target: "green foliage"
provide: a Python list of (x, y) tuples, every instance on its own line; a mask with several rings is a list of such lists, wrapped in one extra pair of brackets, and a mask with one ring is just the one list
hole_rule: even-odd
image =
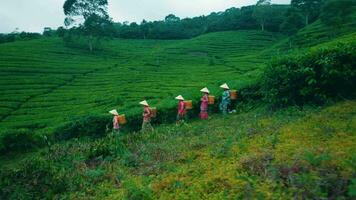
[(320, 18), (322, 22), (328, 25), (338, 28), (342, 26), (344, 24), (351, 21), (352, 19), (351, 15), (356, 9), (356, 2), (353, 0), (328, 0), (323, 6), (321, 12)]
[(316, 20), (320, 13), (320, 10), (325, 0), (292, 0), (291, 2), (291, 6), (298, 9), (303, 13), (305, 20), (305, 25), (307, 25), (312, 22)]
[(349, 197), (356, 197), (356, 179), (352, 179), (351, 182), (351, 183), (348, 188), (348, 193)]
[(107, 135), (106, 128), (110, 122), (109, 118), (106, 116), (87, 116), (77, 119), (73, 119), (72, 121), (57, 128), (54, 133), (54, 136), (57, 141), (67, 140), (72, 138), (83, 137), (83, 136), (100, 137)]
[(293, 8), (291, 8), (287, 11), (284, 22), (281, 24), (280, 29), (281, 32), (286, 34), (290, 36), (298, 32), (304, 25), (302, 16), (299, 11)]
[(152, 199), (151, 194), (151, 190), (145, 187), (145, 188), (140, 187), (136, 185), (137, 184), (131, 181), (128, 181), (127, 183), (126, 181), (124, 185), (127, 190), (127, 194), (125, 198), (123, 199), (128, 200), (148, 200)]
[(285, 5), (262, 5), (257, 8), (254, 6), (248, 6), (240, 8), (230, 8), (222, 12), (213, 12), (209, 15), (190, 18), (181, 19), (172, 14), (166, 16), (165, 20), (150, 22), (143, 20), (141, 24), (134, 23), (115, 23), (116, 37), (130, 39), (184, 39), (196, 37), (206, 33), (224, 31), (258, 29), (263, 23), (263, 28), (268, 31), (278, 32), (280, 24), (283, 22), (283, 16), (288, 7)]
[(294, 105), (303, 105), (307, 103), (323, 104), (330, 98), (346, 98), (354, 96), (353, 86), (356, 84), (355, 55), (355, 47), (351, 44), (341, 44), (334, 47), (316, 49), (302, 56), (290, 56), (276, 61), (267, 67), (263, 75), (262, 90), (265, 100), (277, 106)]
[[(159, 127), (151, 134), (123, 134), (95, 139), (81, 138), (55, 144), (49, 149), (29, 156), (24, 160), (19, 160), (15, 163), (4, 163), (0, 172), (0, 199), (31, 199), (36, 198), (81, 199), (85, 198), (106, 199), (198, 199), (203, 197), (208, 199), (271, 198), (282, 199), (299, 198), (312, 199), (320, 197), (332, 199), (346, 199), (352, 197), (354, 184), (353, 179), (355, 140), (355, 127), (352, 123), (355, 119), (355, 101), (348, 101), (320, 110), (308, 108), (301, 110), (294, 108), (282, 109), (275, 113), (260, 108), (246, 113), (228, 116), (224, 119), (214, 116), (208, 121), (193, 121), (188, 125), (179, 127), (168, 125)], [(324, 137), (321, 130), (325, 121), (335, 128), (334, 137)], [(259, 126), (259, 135), (252, 137), (245, 133), (251, 127)], [(272, 134), (279, 139), (271, 139)]]
[(265, 23), (270, 19), (271, 15), (271, 0), (259, 0), (256, 5), (255, 8), (253, 15), (253, 16), (259, 23), (261, 27), (261, 30), (264, 31), (265, 29)]
[(37, 39), (41, 38), (41, 34), (37, 33), (24, 32), (18, 33), (20, 32), (11, 32), (13, 33), (5, 34), (0, 33), (0, 44), (3, 43), (13, 42), (18, 41), (26, 41), (30, 40)]
[(18, 169), (8, 170), (2, 169), (0, 173), (0, 187), (1, 185), (0, 197), (3, 199), (21, 199), (48, 198), (56, 194), (61, 193), (68, 191), (69, 188), (66, 187), (68, 183), (68, 176), (65, 171), (61, 169), (56, 167), (50, 162), (41, 158), (33, 158), (24, 162), (22, 167)]
[[(68, 31), (64, 40), (67, 45), (72, 43), (76, 44), (77, 40), (72, 37), (80, 38), (84, 37), (91, 53), (94, 49), (94, 43), (99, 46), (101, 39), (110, 37), (113, 33), (113, 27), (111, 21), (107, 12), (108, 0), (66, 0), (63, 6), (64, 14), (66, 15), (65, 24), (67, 26), (73, 25), (76, 21), (75, 22), (75, 17), (80, 17), (85, 21), (77, 27), (72, 28), (76, 31)], [(79, 47), (82, 45), (78, 45)]]
[(11, 152), (25, 152), (30, 149), (34, 148), (38, 146), (42, 146), (44, 141), (42, 141), (42, 138), (37, 136), (32, 133), (34, 132), (28, 129), (20, 129), (16, 130), (10, 129), (11, 130), (6, 130), (1, 133), (0, 136), (0, 152), (3, 154)]

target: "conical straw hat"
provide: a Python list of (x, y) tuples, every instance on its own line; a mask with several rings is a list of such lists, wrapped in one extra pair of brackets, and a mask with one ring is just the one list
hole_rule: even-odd
[(178, 95), (180, 96), (175, 97), (175, 99), (180, 100), (184, 100), (183, 96), (182, 95)]
[(116, 109), (112, 110), (108, 112), (114, 115), (119, 115), (119, 114)]
[(221, 88), (225, 89), (229, 89), (228, 85), (225, 83), (219, 87), (221, 87)]
[(210, 92), (207, 87), (204, 88), (199, 91), (206, 93), (210, 93)]
[(145, 100), (143, 102), (142, 100), (139, 104), (146, 106), (149, 106), (148, 102)]

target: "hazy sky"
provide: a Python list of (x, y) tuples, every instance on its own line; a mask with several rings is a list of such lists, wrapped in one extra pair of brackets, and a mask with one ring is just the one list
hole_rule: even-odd
[[(140, 22), (144, 19), (148, 20), (148, 21), (164, 19), (165, 16), (172, 13), (182, 18), (202, 15), (206, 15), (215, 11), (223, 11), (228, 8), (233, 7), (238, 7), (255, 4), (258, 0), (109, 0), (109, 13), (113, 20), (123, 22), (123, 21)], [(64, 16), (62, 6), (65, 0), (0, 0), (0, 32), (8, 33), (14, 31), (17, 27), (21, 31), (38, 32), (42, 32), (44, 27), (49, 27), (56, 28), (63, 25)], [(290, 0), (272, 0), (273, 3), (280, 4), (285, 4), (290, 3)]]

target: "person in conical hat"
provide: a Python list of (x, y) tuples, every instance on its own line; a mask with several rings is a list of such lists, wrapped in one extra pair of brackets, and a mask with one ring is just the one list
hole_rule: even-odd
[(144, 106), (143, 110), (143, 114), (142, 115), (143, 117), (142, 130), (140, 131), (145, 132), (153, 131), (153, 128), (150, 122), (151, 122), (151, 110), (150, 110), (148, 102), (145, 100), (143, 101), (141, 101), (140, 104)]
[(179, 100), (178, 105), (177, 121), (176, 122), (177, 125), (183, 122), (184, 122), (186, 114), (186, 110), (183, 96), (182, 95), (178, 95), (178, 96), (174, 98), (178, 100)]
[(120, 131), (119, 118), (119, 114), (117, 110), (115, 109), (108, 112), (113, 115), (113, 134), (116, 133), (117, 135)]
[(208, 96), (210, 92), (206, 86), (205, 88), (204, 88), (200, 90), (203, 94), (203, 96), (201, 98), (200, 114), (200, 118), (205, 120), (208, 119), (208, 104), (209, 100)]
[(225, 116), (228, 112), (228, 107), (230, 103), (230, 95), (229, 86), (225, 83), (221, 85), (220, 88), (224, 89), (223, 94), (222, 92), (221, 102), (219, 106), (220, 109)]

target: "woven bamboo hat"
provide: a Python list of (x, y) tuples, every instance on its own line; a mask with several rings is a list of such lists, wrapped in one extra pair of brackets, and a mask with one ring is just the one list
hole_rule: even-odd
[(119, 115), (119, 114), (116, 109), (112, 110), (108, 112), (114, 115)]
[(148, 102), (145, 100), (143, 102), (142, 100), (139, 104), (146, 106), (149, 106)]
[(175, 99), (180, 100), (184, 100), (183, 96), (182, 95), (178, 95), (180, 96), (175, 97)]
[(210, 92), (207, 87), (204, 88), (199, 91), (206, 93), (210, 93)]
[(219, 87), (225, 89), (230, 89), (228, 85), (225, 83)]

